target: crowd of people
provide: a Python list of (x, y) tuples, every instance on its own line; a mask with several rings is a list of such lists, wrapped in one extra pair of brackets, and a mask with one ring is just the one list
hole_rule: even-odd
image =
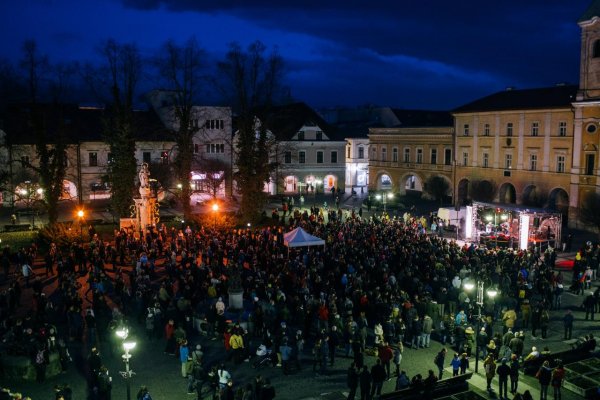
[[(3, 254), (7, 284), (0, 297), (0, 327), (8, 353), (27, 355), (35, 366), (37, 380), (42, 383), (53, 353), (62, 370), (69, 366), (68, 341), (82, 341), (90, 351), (86, 358), (90, 396), (98, 400), (111, 399), (112, 378), (96, 348), (99, 343), (112, 343), (115, 331), (124, 325), (144, 331), (148, 340), (164, 340), (164, 353), (178, 357), (189, 394), (219, 399), (268, 400), (275, 398), (275, 389), (267, 378), (257, 377), (250, 382), (236, 382), (235, 369), (248, 360), (256, 363), (263, 358), (287, 374), (312, 362), (314, 375), (327, 376), (339, 355), (353, 358), (348, 373), (349, 400), (360, 389), (360, 399), (370, 399), (380, 395), (384, 381), (396, 378), (396, 390), (414, 386), (427, 391), (449, 365), (458, 374), (466, 372), (470, 359), (481, 353), (483, 363), (500, 362), (495, 373), (522, 369), (528, 360), (523, 348), (524, 333), (530, 330), (532, 340), (547, 337), (548, 310), (560, 309), (564, 277), (553, 269), (556, 257), (536, 251), (517, 251), (465, 245), (427, 233), (429, 221), (406, 214), (401, 218), (363, 218), (356, 214), (328, 213), (327, 223), (320, 208), (314, 207), (308, 212), (290, 211), (289, 223), (250, 229), (167, 228), (164, 224), (141, 235), (121, 229), (109, 243), (94, 235), (88, 243), (61, 248), (51, 245), (47, 254), (39, 255), (36, 246), (13, 253), (7, 248)], [(454, 357), (436, 356), (437, 375), (432, 369), (425, 378), (417, 373), (411, 380), (401, 366), (402, 354), (408, 346), (415, 351), (432, 346), (432, 336), (444, 346), (453, 347)], [(580, 294), (578, 283), (594, 279), (598, 266), (599, 247), (590, 243), (578, 253), (571, 289)], [(284, 245), (283, 234), (296, 225), (325, 240), (326, 246), (289, 249)], [(465, 281), (479, 282), (500, 292), (495, 298), (485, 298), (480, 316), (475, 303), (475, 294), (463, 290)], [(37, 258), (43, 258), (47, 276), (57, 274), (57, 289), (47, 296), (40, 278), (29, 268)], [(23, 285), (33, 287), (33, 312), (18, 314)], [(204, 357), (202, 342), (213, 340), (223, 341), (224, 357)], [(225, 299), (235, 289), (244, 294), (244, 312), (231, 312)], [(592, 320), (599, 307), (598, 290), (583, 299)], [(141, 388), (136, 398), (147, 400), (151, 398), (147, 388)], [(69, 390), (58, 388), (56, 398), (70, 399)], [(366, 366), (365, 356), (374, 354), (378, 354), (373, 366)], [(573, 328), (565, 314), (565, 336)], [(518, 395), (516, 384), (510, 392)], [(506, 399), (506, 388), (499, 393)]]

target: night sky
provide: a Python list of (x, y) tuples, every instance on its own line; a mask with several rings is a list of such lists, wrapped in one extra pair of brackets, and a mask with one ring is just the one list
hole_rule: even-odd
[(0, 55), (14, 63), (20, 58), (22, 42), (27, 39), (36, 39), (41, 52), (49, 55), (51, 62), (74, 60), (95, 62), (97, 45), (110, 37), (122, 43), (135, 42), (144, 56), (154, 56), (162, 43), (171, 38), (183, 44), (193, 34), (207, 53), (207, 63), (222, 59), (230, 43), (236, 41), (244, 46), (258, 39), (270, 48), (277, 47), (285, 62), (287, 83), (293, 97), (314, 107), (349, 106), (368, 104), (406, 108), (449, 109), (510, 86), (521, 88), (548, 86), (561, 82), (578, 83), (580, 32), (577, 21), (592, 0), (467, 0), (449, 1), (427, 0), (250, 0), (246, 1), (226, 0), (1, 0), (0, 5), (1, 25)]

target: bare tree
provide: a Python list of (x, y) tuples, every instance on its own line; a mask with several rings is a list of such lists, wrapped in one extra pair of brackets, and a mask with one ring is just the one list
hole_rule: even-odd
[(269, 179), (272, 168), (269, 158), (270, 153), (268, 132), (265, 124), (257, 123), (257, 117), (266, 116), (273, 103), (275, 94), (280, 86), (281, 76), (283, 72), (283, 62), (276, 50), (267, 55), (265, 45), (258, 41), (253, 43), (244, 51), (238, 43), (231, 44), (225, 60), (219, 64), (219, 69), (224, 76), (231, 91), (235, 96), (232, 101), (237, 115), (236, 161), (237, 169), (236, 176), (237, 188), (241, 195), (240, 211), (245, 218), (256, 219), (259, 215), (266, 201), (266, 194), (264, 190), (264, 185)]
[(24, 161), (24, 166), (31, 170), (38, 176), (43, 198), (43, 203), (48, 212), (49, 223), (54, 224), (58, 218), (58, 203), (62, 195), (66, 168), (66, 152), (67, 148), (64, 121), (64, 112), (65, 108), (58, 99), (48, 105), (39, 103), (43, 79), (48, 83), (51, 79), (48, 75), (50, 68), (47, 56), (39, 54), (36, 43), (32, 41), (26, 41), (23, 46), (23, 58), (20, 63), (25, 73), (25, 79), (29, 92), (29, 100), (30, 104), (28, 118), (33, 131), (34, 142), (37, 158), (35, 163)]
[(176, 144), (176, 155), (173, 163), (176, 177), (181, 184), (181, 190), (178, 191), (185, 219), (189, 219), (191, 215), (190, 197), (193, 192), (189, 184), (194, 156), (193, 141), (195, 135), (201, 128), (194, 120), (194, 104), (202, 85), (206, 81), (202, 74), (204, 69), (202, 62), (204, 55), (195, 38), (190, 38), (184, 46), (179, 46), (172, 40), (167, 41), (163, 46), (162, 54), (154, 60), (158, 73), (162, 77), (171, 93), (172, 102), (170, 116), (174, 129), (173, 133)]
[(99, 51), (104, 59), (104, 66), (97, 68), (87, 65), (84, 70), (84, 78), (97, 97), (107, 105), (104, 118), (104, 138), (109, 145), (112, 159), (108, 169), (108, 179), (112, 190), (111, 199), (113, 210), (122, 217), (129, 215), (132, 202), (134, 183), (136, 178), (137, 164), (135, 156), (135, 121), (133, 109), (138, 81), (142, 72), (141, 57), (137, 48), (134, 44), (120, 44), (111, 39), (104, 42)]

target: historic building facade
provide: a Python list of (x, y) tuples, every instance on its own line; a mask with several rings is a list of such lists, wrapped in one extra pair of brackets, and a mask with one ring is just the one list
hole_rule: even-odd
[(419, 110), (393, 110), (399, 120), (397, 126), (381, 128), (375, 127), (369, 128), (369, 172), (370, 180), (369, 189), (373, 191), (390, 191), (400, 194), (412, 192), (427, 195), (424, 191), (426, 182), (433, 176), (440, 176), (447, 182), (450, 196), (453, 179), (453, 131), (452, 116), (447, 112)]

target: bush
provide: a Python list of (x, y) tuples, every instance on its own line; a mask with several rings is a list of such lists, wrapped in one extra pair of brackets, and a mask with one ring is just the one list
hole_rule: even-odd
[(77, 227), (75, 227), (68, 223), (57, 223), (47, 225), (39, 231), (39, 239), (46, 243), (55, 243), (58, 247), (70, 246), (73, 242), (77, 242), (82, 240), (85, 241), (89, 240), (89, 236), (87, 229), (81, 230)]
[(27, 247), (31, 246), (32, 242), (37, 241), (38, 237), (38, 231), (24, 231), (22, 232), (10, 232), (2, 233), (2, 247), (10, 247), (11, 251), (15, 251), (23, 247)]

